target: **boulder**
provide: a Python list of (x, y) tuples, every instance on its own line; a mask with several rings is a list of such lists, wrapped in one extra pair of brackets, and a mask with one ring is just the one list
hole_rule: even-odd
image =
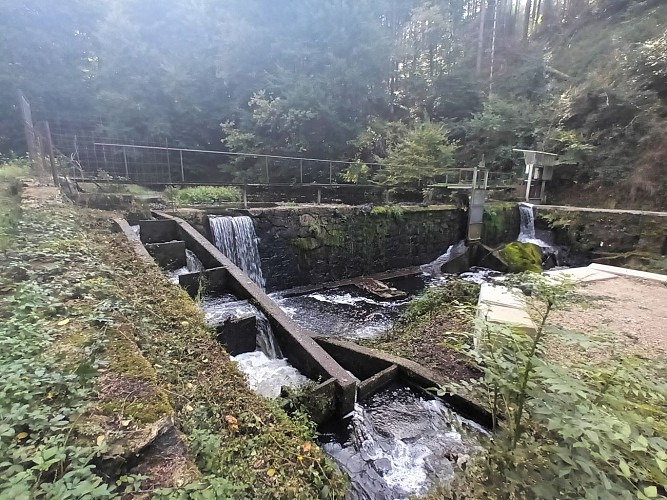
[(529, 272), (542, 272), (542, 255), (540, 247), (532, 243), (512, 242), (493, 252), (493, 256), (504, 264), (508, 272), (512, 273)]

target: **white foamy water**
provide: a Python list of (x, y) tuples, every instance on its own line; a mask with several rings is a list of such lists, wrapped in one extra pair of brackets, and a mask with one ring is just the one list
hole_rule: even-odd
[(308, 297), (321, 302), (343, 305), (354, 305), (362, 303), (381, 306), (384, 305), (383, 303), (363, 296), (354, 296), (349, 293), (332, 293), (328, 294), (316, 293), (308, 294)]
[(258, 238), (251, 218), (246, 216), (231, 217), (227, 216), (209, 217), (210, 228), (213, 234), (216, 247), (238, 267), (243, 270), (245, 274), (259, 286), (263, 288), (265, 284), (262, 272), (261, 263), (258, 247)]
[(254, 391), (263, 396), (271, 398), (279, 397), (282, 387), (296, 388), (303, 385), (310, 380), (303, 375), (295, 368), (290, 365), (286, 359), (271, 359), (267, 355), (260, 351), (255, 351), (241, 354), (231, 358), (238, 363), (239, 368), (246, 376), (250, 386)]
[(396, 500), (426, 493), (433, 484), (450, 482), (460, 470), (458, 461), (464, 462), (472, 454), (480, 450), (477, 435), (485, 432), (479, 426), (461, 417), (452, 411), (439, 400), (426, 399), (407, 387), (396, 387), (381, 391), (356, 406), (351, 420), (345, 433), (325, 443), (323, 447), (351, 477), (350, 498), (362, 500)]

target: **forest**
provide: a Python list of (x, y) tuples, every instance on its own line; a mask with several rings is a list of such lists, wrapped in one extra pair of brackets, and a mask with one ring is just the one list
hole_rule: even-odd
[[(434, 177), (440, 168), (473, 166), (482, 161), (492, 170), (509, 172), (523, 168), (513, 148), (541, 149), (559, 154), (561, 182), (556, 201), (643, 208), (667, 207), (667, 128), (667, 5), (661, 0), (341, 0), (326, 2), (310, 0), (166, 0), (73, 0), (66, 3), (41, 0), (0, 1), (0, 152), (8, 156), (26, 151), (16, 103), (19, 90), (30, 99), (35, 117), (66, 126), (89, 127), (102, 136), (139, 142), (167, 138), (173, 146), (353, 161), (360, 161), (343, 176), (346, 182), (368, 181), (364, 161), (401, 165), (372, 182), (410, 183), (416, 179), (418, 166)], [(253, 165), (237, 163), (230, 165), (190, 165), (193, 175), (214, 178), (217, 167), (241, 178)]]

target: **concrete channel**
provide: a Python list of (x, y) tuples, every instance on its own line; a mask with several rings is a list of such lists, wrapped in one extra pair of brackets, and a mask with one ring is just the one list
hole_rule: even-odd
[[(293, 367), (312, 380), (321, 382), (313, 389), (321, 399), (323, 395), (328, 401), (329, 410), (316, 418), (321, 421), (337, 416), (341, 417), (353, 412), (357, 399), (362, 400), (398, 381), (422, 389), (446, 386), (448, 382), (429, 370), (414, 362), (341, 340), (318, 337), (292, 320), (272, 299), (214, 245), (184, 220), (159, 211), (152, 211), (155, 219), (139, 221), (140, 237), (125, 220), (116, 220), (117, 226), (125, 235), (140, 258), (153, 260), (166, 270), (183, 264), (186, 248), (198, 257), (205, 269), (200, 272), (184, 274), (179, 277), (179, 283), (192, 297), (201, 292), (202, 283), (206, 292), (230, 293), (242, 300), (247, 300), (267, 317), (282, 353)], [(218, 339), (232, 356), (252, 351), (256, 348), (256, 317), (249, 315), (217, 327)], [(458, 396), (446, 396), (441, 399), (461, 415), (487, 428), (491, 425), (491, 415), (480, 407)]]

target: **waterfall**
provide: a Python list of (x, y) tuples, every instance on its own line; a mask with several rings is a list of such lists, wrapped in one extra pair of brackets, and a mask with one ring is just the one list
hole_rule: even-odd
[(520, 232), (517, 241), (525, 243), (533, 243), (544, 249), (550, 249), (552, 248), (550, 244), (536, 237), (536, 234), (534, 222), (534, 218), (533, 205), (528, 203), (519, 203), (520, 219)]
[(533, 242), (535, 239), (534, 214), (533, 209), (533, 205), (528, 203), (519, 203), (520, 219), (520, 233), (518, 237), (518, 241), (523, 242)]
[(188, 272), (200, 272), (204, 270), (204, 266), (203, 265), (194, 252), (193, 252), (186, 248), (186, 265)]
[(265, 315), (262, 312), (258, 310), (256, 315), (257, 335), (257, 347), (268, 357), (272, 359), (279, 359), (283, 357), (279, 346), (276, 340), (269, 322)]
[(442, 267), (448, 262), (464, 254), (467, 250), (467, 248), (465, 240), (461, 240), (455, 244), (449, 246), (446, 252), (428, 264), (421, 266), (421, 271), (434, 276), (440, 276), (442, 272)]
[(209, 217), (211, 230), (213, 234), (216, 247), (260, 287), (264, 287), (265, 281), (262, 274), (261, 263), (257, 243), (258, 239), (251, 218), (247, 216), (231, 217)]

